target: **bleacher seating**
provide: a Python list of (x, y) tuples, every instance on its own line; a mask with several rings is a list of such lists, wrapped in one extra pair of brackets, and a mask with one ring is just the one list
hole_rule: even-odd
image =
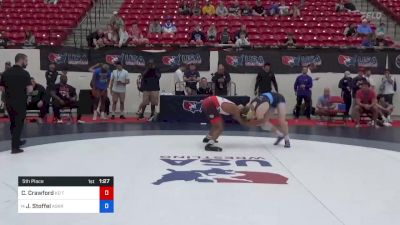
[(52, 4), (47, 4), (42, 0), (3, 0), (0, 4), (0, 31), (4, 31), (6, 34), (14, 43), (19, 44), (23, 43), (25, 38), (24, 31), (31, 30), (35, 35), (37, 44), (52, 45), (61, 45), (67, 36), (77, 25), (85, 15), (92, 5), (92, 0), (60, 0), (56, 5)]
[[(179, 15), (178, 10), (181, 1), (177, 0), (126, 0), (119, 12), (129, 27), (136, 20), (142, 29), (147, 33), (148, 25), (154, 18), (158, 18), (162, 20), (169, 16), (173, 18), (178, 30), (178, 34), (174, 36), (168, 35), (151, 35), (148, 37), (151, 43), (161, 43), (165, 44), (170, 43), (187, 44), (190, 33), (196, 24), (202, 24), (202, 30), (206, 32), (211, 23), (215, 23), (219, 32), (224, 26), (228, 26), (231, 32), (236, 32), (242, 23), (247, 25), (249, 35), (249, 39), (252, 44), (269, 45), (278, 44), (282, 44), (288, 32), (293, 33), (299, 45), (322, 46), (349, 46), (360, 45), (361, 41), (361, 37), (353, 38), (348, 38), (344, 37), (343, 33), (345, 26), (352, 22), (357, 24), (361, 22), (361, 14), (357, 12), (335, 12), (335, 0), (313, 0), (305, 1), (305, 4), (301, 11), (301, 17), (295, 19), (288, 16), (277, 16), (259, 17), (255, 16), (229, 17), (224, 18), (207, 16), (185, 16)], [(234, 0), (225, 1), (225, 6), (229, 7)], [(299, 4), (300, 2), (286, 1), (287, 5)], [(264, 6), (269, 5), (273, 1), (263, 1)], [(255, 6), (255, 1), (249, 1), (249, 6)], [(219, 1), (213, 0), (214, 7)], [(206, 3), (202, 0), (201, 7)], [(240, 0), (241, 6), (244, 1)]]
[(400, 0), (371, 0), (371, 2), (381, 10), (385, 12), (385, 13), (389, 15), (393, 18), (398, 22), (400, 22)]

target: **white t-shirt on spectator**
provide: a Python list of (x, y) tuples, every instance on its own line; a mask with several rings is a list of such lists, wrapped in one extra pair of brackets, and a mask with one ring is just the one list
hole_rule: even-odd
[(118, 71), (120, 70), (115, 70), (112, 72), (111, 79), (113, 80), (112, 91), (120, 93), (125, 93), (126, 91), (126, 84), (118, 84), (118, 81), (120, 81), (124, 83), (126, 83), (128, 79), (128, 75), (129, 76), (127, 71), (123, 69), (124, 70)]
[[(184, 74), (182, 70), (178, 68), (175, 72), (174, 75), (174, 88), (176, 88), (176, 91), (183, 91), (185, 90), (184, 86), (183, 79)], [(179, 84), (176, 83), (180, 82), (179, 83)]]
[(382, 80), (383, 89), (381, 94), (387, 95), (392, 94), (394, 94), (395, 93), (394, 88), (394, 84), (395, 80), (394, 77), (391, 76), (391, 78), (393, 81), (392, 85), (389, 81), (385, 78), (387, 77), (383, 77)]

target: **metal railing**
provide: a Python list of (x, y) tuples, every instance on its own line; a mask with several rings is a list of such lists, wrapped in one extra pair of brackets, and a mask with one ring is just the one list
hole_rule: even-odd
[(100, 22), (105, 16), (114, 0), (93, 0), (93, 7), (88, 11), (80, 22), (77, 27), (73, 28), (69, 33), (69, 38), (73, 38), (74, 46), (82, 48), (87, 47), (86, 38), (92, 31), (96, 29)]

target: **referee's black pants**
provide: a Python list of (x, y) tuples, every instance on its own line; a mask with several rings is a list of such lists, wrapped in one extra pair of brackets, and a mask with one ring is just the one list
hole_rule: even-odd
[(11, 145), (12, 149), (17, 149), (20, 147), (21, 135), (23, 129), (26, 116), (26, 105), (17, 105), (7, 104), (7, 108), (9, 116), (10, 122), (10, 130), (12, 138), (12, 141)]

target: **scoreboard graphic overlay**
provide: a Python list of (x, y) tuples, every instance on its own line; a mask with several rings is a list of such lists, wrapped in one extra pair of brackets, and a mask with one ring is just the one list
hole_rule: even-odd
[(18, 213), (114, 213), (114, 177), (67, 177), (18, 177)]

